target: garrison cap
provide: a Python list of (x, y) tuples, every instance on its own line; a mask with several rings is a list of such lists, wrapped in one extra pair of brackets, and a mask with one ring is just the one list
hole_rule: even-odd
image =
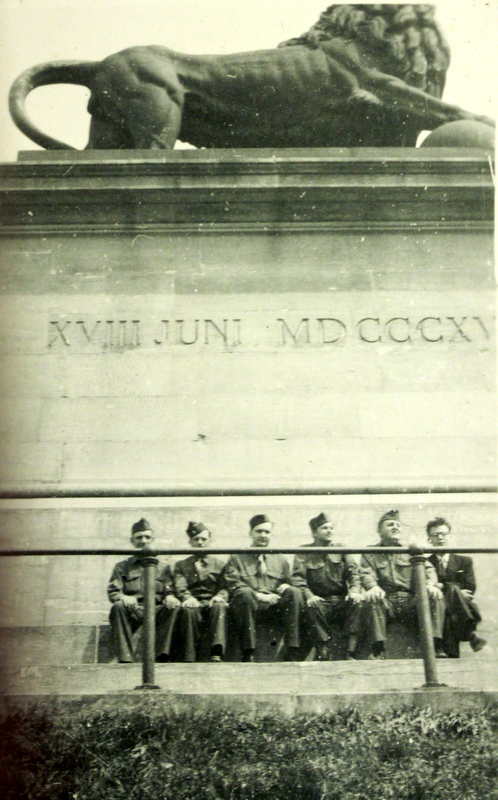
[(209, 531), (207, 527), (201, 522), (196, 522), (190, 521), (186, 530), (187, 535), (191, 538), (195, 536), (204, 531)]
[(257, 514), (251, 518), (249, 522), (251, 530), (257, 526), (262, 524), (267, 523), (273, 524), (269, 517), (265, 514)]
[(330, 516), (322, 512), (316, 517), (312, 518), (309, 522), (310, 527), (313, 532), (317, 530), (317, 528), (327, 523), (332, 523), (333, 521)]
[(380, 529), (380, 527), (384, 521), (391, 519), (395, 520), (399, 520), (399, 511), (395, 509), (394, 509), (384, 513), (380, 518), (378, 522), (378, 526)]
[(132, 525), (131, 532), (133, 536), (133, 534), (149, 530), (150, 532), (152, 529), (150, 523), (146, 519), (142, 517), (138, 522), (136, 522)]

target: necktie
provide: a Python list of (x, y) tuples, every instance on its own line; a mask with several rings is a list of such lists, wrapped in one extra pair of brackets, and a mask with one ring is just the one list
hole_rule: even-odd
[(444, 557), (439, 555), (438, 558), (438, 569), (440, 578), (444, 577), (445, 573), (445, 567), (443, 559)]
[(198, 566), (205, 567), (207, 566), (207, 558), (204, 556), (200, 557), (199, 556), (196, 560), (196, 563)]
[(263, 576), (267, 574), (266, 556), (264, 554), (260, 554), (259, 556), (258, 554), (258, 559), (257, 572), (259, 576)]

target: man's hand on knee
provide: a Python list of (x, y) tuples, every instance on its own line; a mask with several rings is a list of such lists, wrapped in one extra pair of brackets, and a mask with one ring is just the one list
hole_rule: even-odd
[(173, 594), (169, 594), (164, 598), (163, 603), (168, 609), (178, 608), (181, 604), (180, 600), (174, 595)]
[(133, 595), (127, 595), (123, 594), (120, 599), (120, 600), (124, 606), (129, 607), (134, 607), (138, 605), (137, 597)]
[(195, 597), (191, 596), (192, 597), (187, 597), (182, 603), (182, 607), (187, 608), (197, 608), (201, 607), (199, 602)]
[(265, 605), (269, 605), (270, 606), (274, 605), (278, 603), (280, 599), (279, 595), (275, 593), (269, 593), (255, 592), (256, 596), (259, 602)]
[(318, 606), (322, 600), (321, 596), (313, 595), (307, 599), (307, 605), (310, 607)]
[(434, 599), (441, 599), (443, 598), (443, 594), (441, 590), (436, 585), (432, 584), (427, 584), (427, 590), (429, 597), (433, 598)]
[(368, 602), (379, 602), (385, 599), (385, 592), (379, 585), (373, 586), (365, 592), (364, 599)]
[(209, 602), (209, 607), (211, 607), (216, 604), (219, 604), (227, 606), (228, 604), (224, 597), (219, 595), (214, 595)]

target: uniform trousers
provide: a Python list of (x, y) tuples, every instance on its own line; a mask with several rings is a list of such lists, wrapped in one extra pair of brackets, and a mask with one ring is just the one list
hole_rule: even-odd
[(179, 628), (182, 641), (183, 657), (184, 662), (192, 662), (196, 661), (198, 643), (200, 638), (202, 628), (205, 623), (209, 626), (211, 648), (216, 647), (220, 648), (220, 655), (226, 651), (226, 630), (227, 608), (226, 603), (216, 602), (210, 608), (209, 601), (200, 601), (200, 607), (186, 607), (182, 606), (179, 610)]
[[(366, 625), (370, 639), (374, 642), (384, 642), (386, 638), (386, 626), (392, 621), (399, 621), (418, 631), (418, 622), (416, 598), (414, 594), (406, 592), (398, 592), (387, 595), (383, 600), (365, 603)], [(430, 613), (434, 638), (442, 638), (444, 615), (444, 599), (429, 597)]]
[(231, 609), (238, 633), (240, 645), (243, 651), (254, 650), (256, 645), (256, 628), (258, 616), (270, 621), (275, 620), (283, 626), (287, 647), (300, 647), (299, 626), (300, 616), (303, 609), (303, 600), (301, 591), (295, 587), (290, 586), (280, 595), (278, 603), (270, 606), (259, 601), (254, 590), (250, 587), (242, 587), (237, 590), (231, 602)]
[(310, 623), (311, 632), (315, 639), (321, 642), (326, 642), (330, 637), (330, 626), (334, 623), (341, 623), (345, 634), (349, 636), (358, 634), (360, 622), (361, 606), (353, 603), (347, 600), (342, 596), (331, 596), (326, 598), (321, 598), (319, 605), (306, 605), (306, 613)]
[[(119, 600), (112, 604), (110, 612), (110, 620), (117, 652), (118, 661), (129, 663), (134, 661), (132, 638), (135, 631), (139, 628), (143, 621), (143, 605), (131, 606), (126, 606)], [(179, 608), (170, 609), (163, 605), (156, 605), (155, 614), (155, 627), (156, 631), (155, 652), (156, 658), (161, 655), (170, 655), (172, 637), (176, 619), (178, 615)]]

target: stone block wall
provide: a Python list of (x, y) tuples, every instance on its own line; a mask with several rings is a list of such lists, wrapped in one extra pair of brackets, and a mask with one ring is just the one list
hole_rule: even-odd
[[(0, 165), (0, 293), (0, 518), (3, 547), (123, 546), (135, 517), (150, 516), (165, 547), (182, 546), (186, 521), (200, 515), (212, 526), (220, 546), (245, 544), (248, 516), (261, 505), (276, 517), (276, 542), (298, 545), (307, 539), (307, 519), (331, 502), (345, 541), (360, 546), (374, 542), (376, 517), (387, 507), (405, 500), (408, 533), (420, 535), (429, 516), (446, 512), (455, 523), (456, 544), (494, 545), (495, 512), (485, 493), (496, 489), (495, 286), (492, 265), (492, 185), (487, 158), (478, 151), (426, 151), (278, 151), (139, 153), (23, 154), (17, 164)], [(2, 626), (100, 625), (108, 615), (105, 588), (114, 558), (41, 557), (4, 561), (0, 566), (5, 593)], [(490, 620), (496, 592), (493, 557), (476, 557), (484, 616)], [(284, 498), (213, 499), (223, 493), (304, 495)], [(432, 497), (405, 493), (447, 491), (479, 494)], [(360, 495), (394, 492), (378, 500)]]

